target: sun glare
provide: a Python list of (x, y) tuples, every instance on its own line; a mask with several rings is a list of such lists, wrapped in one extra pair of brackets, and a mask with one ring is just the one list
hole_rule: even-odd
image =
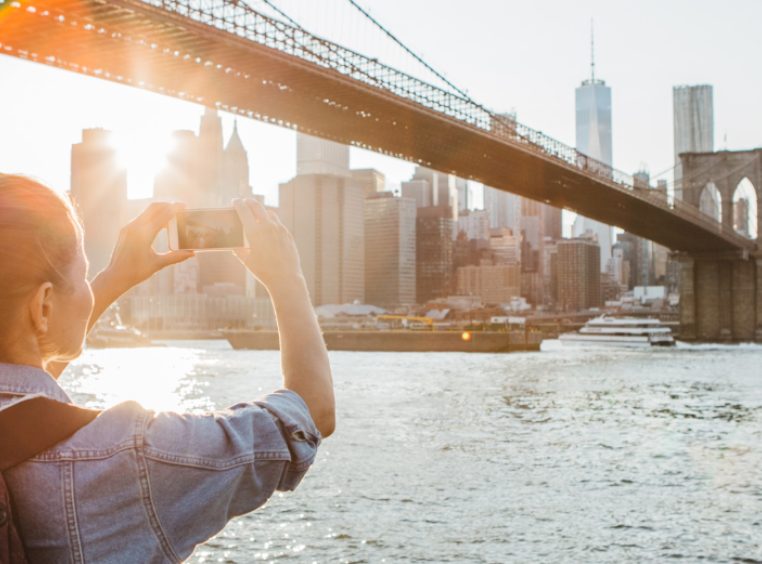
[(170, 135), (147, 131), (130, 131), (112, 133), (112, 143), (117, 152), (118, 163), (127, 170), (128, 194), (130, 198), (146, 198), (152, 195), (155, 176), (166, 165), (167, 157), (172, 147), (172, 140)]

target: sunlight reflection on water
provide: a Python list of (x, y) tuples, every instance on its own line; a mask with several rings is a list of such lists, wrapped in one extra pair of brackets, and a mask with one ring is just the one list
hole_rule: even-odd
[(62, 378), (62, 384), (81, 402), (91, 407), (105, 408), (123, 401), (136, 400), (146, 408), (161, 411), (175, 411), (214, 408), (209, 401), (197, 402), (199, 384), (193, 378), (201, 354), (199, 349), (171, 347), (147, 347), (139, 349), (114, 349), (90, 350), (70, 369), (71, 373)]
[[(322, 444), (315, 465), (296, 492), (275, 495), (263, 509), (231, 521), (224, 531), (196, 550), (190, 562), (368, 562), (490, 563), (550, 561), (583, 562), (663, 561), (762, 562), (762, 346), (680, 346), (670, 350), (574, 350), (550, 342), (537, 354), (330, 353), (337, 396), (337, 433)], [(223, 342), (191, 342), (146, 349), (89, 351), (66, 372), (61, 382), (79, 402), (101, 407), (132, 398), (153, 409), (206, 410), (248, 400), (281, 385), (278, 351), (233, 351)]]

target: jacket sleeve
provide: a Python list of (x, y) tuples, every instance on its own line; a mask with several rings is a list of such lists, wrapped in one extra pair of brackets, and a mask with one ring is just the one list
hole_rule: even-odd
[(240, 403), (226, 410), (204, 415), (160, 413), (148, 419), (144, 436), (144, 453), (152, 507), (158, 517), (160, 532), (180, 559), (188, 557), (196, 546), (219, 532), (232, 517), (252, 511), (266, 502), (275, 490), (293, 490), (300, 482), (314, 460), (321, 437), (302, 398), (293, 391), (279, 390), (251, 403)]

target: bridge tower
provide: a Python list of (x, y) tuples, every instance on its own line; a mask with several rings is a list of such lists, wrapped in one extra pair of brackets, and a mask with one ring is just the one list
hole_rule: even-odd
[(756, 252), (714, 252), (683, 254), (677, 255), (681, 268), (681, 337), (690, 340), (762, 341), (762, 255), (759, 244), (762, 240), (759, 236), (762, 217), (762, 147), (752, 150), (703, 153), (687, 153), (680, 155), (683, 174), (683, 196), (686, 202), (695, 206), (721, 224), (758, 243)]

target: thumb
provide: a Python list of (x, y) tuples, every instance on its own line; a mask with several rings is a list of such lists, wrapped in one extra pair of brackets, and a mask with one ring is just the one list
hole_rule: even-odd
[(245, 263), (246, 259), (249, 257), (250, 253), (250, 249), (246, 248), (238, 248), (234, 250), (234, 254), (239, 258), (239, 260)]
[(158, 255), (160, 259), (161, 268), (184, 261), (195, 256), (195, 252), (192, 250), (176, 250), (165, 253)]

